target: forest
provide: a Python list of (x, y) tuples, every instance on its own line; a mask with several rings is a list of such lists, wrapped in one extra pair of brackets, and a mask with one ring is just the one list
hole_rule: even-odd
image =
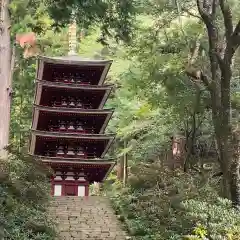
[[(119, 219), (125, 227), (131, 239), (140, 240), (201, 240), (240, 240), (240, 234), (240, 117), (240, 2), (236, 0), (77, 0), (42, 1), (36, 0), (1, 0), (0, 45), (0, 221), (0, 239), (13, 240), (49, 240), (55, 237), (54, 222), (48, 219), (47, 209), (50, 199), (48, 195), (50, 187), (47, 178), (51, 173), (27, 154), (32, 117), (32, 109), (35, 85), (36, 60), (38, 55), (53, 56), (65, 56), (68, 51), (68, 27), (74, 14), (77, 24), (78, 56), (96, 59), (112, 59), (113, 63), (107, 82), (116, 86), (106, 105), (115, 109), (107, 131), (118, 135), (110, 152), (117, 160), (116, 167), (97, 192), (92, 186), (92, 194), (108, 196)], [(23, 46), (18, 40), (18, 36), (27, 33), (34, 33), (37, 38)]]

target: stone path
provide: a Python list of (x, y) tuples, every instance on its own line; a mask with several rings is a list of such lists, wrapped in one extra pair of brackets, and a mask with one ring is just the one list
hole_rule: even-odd
[(109, 200), (103, 197), (89, 196), (91, 197), (80, 198), (82, 197), (54, 197), (50, 209), (50, 213), (58, 225), (57, 230), (59, 234), (56, 240), (125, 240), (127, 235), (121, 228), (116, 216), (112, 208), (111, 208)]

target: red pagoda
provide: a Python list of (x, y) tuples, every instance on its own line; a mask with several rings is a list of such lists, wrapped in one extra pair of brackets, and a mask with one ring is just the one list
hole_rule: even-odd
[(96, 182), (102, 182), (108, 175), (115, 164), (114, 160), (104, 158), (106, 153), (114, 139), (114, 135), (104, 133), (106, 127), (113, 113), (113, 109), (103, 109), (105, 103), (111, 91), (112, 86), (103, 84), (112, 62), (108, 60), (88, 60), (75, 56), (53, 58), (40, 57), (38, 61), (38, 65), (36, 77), (36, 88), (33, 113), (32, 132), (30, 146), (30, 154), (34, 156), (45, 164), (49, 165), (53, 169), (54, 173), (51, 179), (52, 189), (52, 195), (57, 196), (88, 196), (89, 192), (89, 184)]

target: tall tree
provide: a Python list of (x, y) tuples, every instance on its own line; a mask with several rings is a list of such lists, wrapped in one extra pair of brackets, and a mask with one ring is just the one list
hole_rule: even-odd
[[(240, 142), (235, 138), (236, 134), (231, 123), (231, 100), (230, 85), (232, 78), (232, 67), (234, 56), (240, 44), (240, 20), (236, 21), (236, 25), (234, 28), (234, 22), (229, 0), (197, 0), (197, 7), (202, 20), (206, 26), (209, 46), (208, 56), (209, 54), (210, 74), (205, 70), (200, 69), (195, 76), (195, 78), (201, 79), (211, 95), (212, 111), (212, 117), (219, 153), (220, 165), (223, 173), (224, 189), (226, 193), (230, 193), (232, 201), (235, 205), (240, 206), (240, 165), (239, 146), (235, 146)], [(238, 151), (238, 155), (234, 150), (234, 149)], [(223, 24), (219, 23), (222, 19)]]
[[(239, 1), (221, 0), (196, 0), (174, 1), (175, 4), (165, 1), (148, 0), (150, 6), (152, 11), (151, 15), (157, 20), (156, 29), (160, 25), (161, 35), (165, 35), (169, 30), (163, 31), (164, 26), (169, 26), (174, 23), (178, 22), (179, 30), (174, 37), (176, 39), (180, 31), (182, 36), (177, 45), (181, 48), (176, 48), (175, 41), (171, 43), (169, 37), (166, 41), (170, 47), (169, 64), (164, 70), (154, 69), (152, 71), (163, 79), (163, 75), (158, 72), (163, 71), (168, 72), (172, 74), (171, 82), (178, 77), (179, 83), (179, 75), (184, 72), (182, 67), (184, 67), (188, 76), (197, 84), (200, 84), (203, 89), (210, 95), (210, 104), (212, 112), (212, 118), (219, 156), (219, 161), (223, 176), (223, 191), (226, 197), (231, 198), (235, 205), (240, 205), (240, 176), (239, 172), (240, 166), (238, 131), (236, 131), (235, 126), (231, 120), (231, 84), (234, 82), (232, 77), (235, 66), (234, 67), (235, 54), (240, 44), (240, 23), (236, 9), (239, 9)], [(185, 28), (184, 24), (187, 20), (182, 17), (187, 15), (189, 21), (195, 19), (196, 24), (196, 29), (191, 29), (191, 31), (197, 31), (194, 37), (189, 37), (189, 31)], [(186, 51), (184, 55), (185, 46), (190, 47), (190, 61), (186, 61)], [(203, 24), (207, 33), (207, 40), (201, 35), (206, 35), (201, 31)], [(169, 72), (169, 65), (173, 63), (176, 67), (174, 72), (173, 68)], [(179, 44), (181, 40), (185, 43), (181, 47)], [(151, 45), (154, 50), (156, 41)], [(167, 56), (162, 51), (160, 55)], [(158, 40), (160, 35), (156, 34)], [(157, 19), (165, 19), (160, 21)], [(154, 66), (153, 62), (150, 66)], [(202, 87), (204, 83), (205, 89)], [(159, 77), (154, 78), (159, 80)], [(197, 27), (198, 24), (201, 28)], [(148, 61), (147, 57), (144, 58)]]
[(10, 29), (10, 18), (8, 8), (9, 0), (1, 1), (0, 12), (0, 69), (0, 114), (1, 112), (0, 119), (0, 151), (2, 151), (4, 147), (8, 144), (9, 133), (10, 117), (10, 113), (11, 91), (11, 52)]

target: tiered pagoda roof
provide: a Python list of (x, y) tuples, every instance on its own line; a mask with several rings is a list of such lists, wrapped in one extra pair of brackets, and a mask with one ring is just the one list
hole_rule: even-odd
[[(106, 78), (108, 72), (112, 63), (112, 60), (94, 60), (81, 58), (77, 56), (65, 56), (63, 57), (51, 57), (53, 58), (45, 57), (41, 57), (39, 58), (37, 74), (37, 79), (42, 80), (53, 82), (54, 71), (63, 72), (67, 75), (80, 74), (80, 77), (82, 77), (82, 81), (81, 84), (98, 85), (102, 85)], [(66, 65), (69, 67), (66, 69)]]
[[(32, 128), (34, 130), (44, 131), (57, 132), (62, 132), (56, 129), (49, 129), (49, 122), (51, 121), (53, 125), (57, 123), (57, 121), (68, 121), (72, 120), (75, 121), (82, 122), (84, 126), (84, 133), (89, 133), (100, 134), (104, 133), (106, 127), (113, 113), (112, 109), (101, 110), (95, 109), (74, 109), (55, 107), (43, 107), (38, 105), (34, 105), (33, 119), (33, 123)], [(77, 130), (75, 133), (79, 133)]]
[[(55, 83), (47, 81), (41, 81), (37, 80), (37, 84), (35, 98), (35, 103), (36, 105), (45, 106), (51, 106), (52, 108), (51, 102), (56, 94), (67, 97), (79, 97), (79, 100), (82, 100), (83, 104), (86, 108), (91, 104), (93, 109), (102, 109), (113, 87), (112, 85), (99, 86), (89, 85), (75, 84), (63, 83), (59, 82)], [(88, 99), (89, 103), (86, 102), (86, 98)], [(43, 95), (42, 97), (40, 96)]]
[(114, 135), (104, 133), (106, 127), (113, 113), (113, 109), (102, 109), (111, 91), (113, 86), (103, 84), (112, 62), (108, 60), (92, 60), (84, 59), (74, 56), (59, 58), (40, 57), (38, 61), (38, 67), (36, 77), (36, 88), (33, 113), (32, 132), (29, 153), (35, 156), (41, 161), (49, 165), (56, 171), (74, 171), (83, 172), (90, 183), (94, 181), (100, 182), (104, 180), (115, 164), (114, 159), (104, 159), (106, 153), (114, 139)]

